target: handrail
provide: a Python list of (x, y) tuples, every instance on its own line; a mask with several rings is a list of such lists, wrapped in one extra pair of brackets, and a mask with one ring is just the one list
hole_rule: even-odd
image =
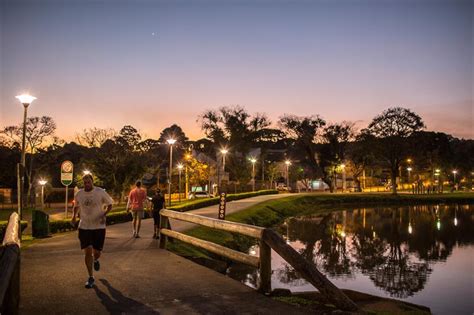
[(3, 247), (4, 246), (12, 244), (16, 244), (19, 248), (20, 246), (19, 232), (20, 226), (19, 217), (17, 212), (13, 212), (10, 216), (7, 227), (5, 231), (4, 238), (2, 242)]
[[(166, 247), (167, 237), (171, 237), (239, 262), (259, 268), (260, 275), (258, 286), (259, 291), (267, 293), (271, 291), (271, 249), (275, 250), (284, 259), (305, 279), (317, 288), (322, 295), (332, 302), (342, 310), (354, 311), (358, 309), (357, 305), (351, 300), (319, 271), (314, 264), (309, 262), (283, 240), (279, 234), (270, 229), (239, 223), (215, 219), (188, 213), (182, 213), (164, 209), (159, 212), (161, 217), (160, 224), (160, 248), (164, 249)], [(253, 237), (259, 240), (260, 244), (259, 256), (250, 255), (233, 250), (217, 244), (199, 239), (179, 232), (173, 231), (169, 228), (169, 218), (197, 224), (217, 229), (245, 235)]]
[[(192, 245), (202, 248), (211, 252), (248, 265), (259, 268), (260, 273), (258, 290), (262, 292), (269, 292), (271, 289), (271, 250), (267, 244), (262, 241), (262, 237), (264, 228), (235, 222), (225, 221), (188, 213), (184, 213), (163, 209), (160, 212), (160, 248), (164, 249), (166, 247), (167, 237), (175, 238)], [(233, 250), (217, 244), (199, 239), (176, 231), (172, 231), (169, 227), (169, 218), (197, 224), (219, 230), (222, 230), (252, 237), (260, 240), (260, 251), (259, 256), (251, 255)]]
[(261, 240), (264, 228), (240, 223), (215, 219), (199, 215), (187, 213), (178, 212), (164, 209), (160, 211), (160, 214), (169, 218), (175, 219), (183, 221), (197, 224), (213, 228), (230, 232), (233, 232), (252, 237)]
[(18, 214), (15, 212), (10, 215), (9, 220), (2, 243), (0, 255), (0, 314), (18, 314), (20, 290), (20, 243), (19, 234), (20, 224)]

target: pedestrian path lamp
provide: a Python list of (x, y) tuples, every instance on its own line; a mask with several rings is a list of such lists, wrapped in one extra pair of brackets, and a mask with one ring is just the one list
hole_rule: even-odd
[(453, 175), (453, 184), (455, 191), (456, 189), (456, 178), (457, 170), (454, 170), (452, 171)]
[(167, 140), (167, 142), (170, 146), (170, 152), (169, 171), (168, 188), (169, 206), (171, 206), (171, 190), (172, 168), (172, 158), (173, 144), (175, 144), (176, 140), (171, 138)]
[(408, 181), (411, 182), (411, 174), (412, 168), (411, 167), (407, 167), (408, 175)]
[[(19, 219), (22, 220), (22, 212), (24, 205), (24, 191), (23, 193), (24, 187), (24, 182), (25, 158), (26, 134), (26, 130), (27, 110), (29, 105), (37, 98), (28, 94), (17, 95), (16, 97), (24, 107), (23, 127), (22, 134), (22, 143), (21, 160), (21, 164), (17, 166), (17, 181), (18, 187), (17, 191), (18, 201), (18, 211)], [(20, 231), (21, 234), (21, 228)]]
[(250, 161), (252, 164), (252, 191), (255, 191), (255, 164), (257, 160), (256, 159), (252, 157), (250, 160)]
[(289, 166), (291, 165), (291, 161), (290, 160), (286, 160), (285, 162), (286, 168), (286, 181), (287, 189), (289, 189)]
[(343, 179), (342, 188), (342, 192), (345, 192), (346, 188), (346, 179), (345, 164), (341, 164), (342, 174), (342, 181)]
[(185, 167), (181, 163), (177, 165), (179, 176), (178, 184), (179, 196), (179, 202), (181, 202), (181, 175), (183, 167)]
[(39, 180), (38, 182), (41, 186), (41, 202), (42, 210), (43, 212), (45, 208), (44, 205), (44, 186), (46, 185), (47, 181), (42, 179), (43, 180)]
[(228, 150), (224, 148), (220, 150), (222, 151), (221, 152), (223, 160), (223, 172), (225, 172), (225, 167), (226, 155), (228, 152)]
[(189, 183), (188, 166), (189, 160), (191, 159), (192, 155), (190, 154), (186, 154), (185, 157), (185, 199), (188, 198), (189, 187)]

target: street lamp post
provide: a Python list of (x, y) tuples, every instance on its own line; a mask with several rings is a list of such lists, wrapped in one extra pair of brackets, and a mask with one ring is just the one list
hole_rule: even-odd
[(436, 178), (437, 190), (439, 193), (441, 189), (440, 188), (440, 169), (436, 169), (434, 175)]
[(342, 181), (343, 179), (342, 188), (342, 192), (345, 192), (346, 188), (346, 177), (345, 168), (345, 164), (341, 164), (342, 174)]
[(185, 157), (185, 199), (189, 198), (188, 197), (189, 187), (189, 183), (188, 166), (188, 162), (191, 158), (191, 154), (186, 154)]
[(411, 174), (412, 168), (411, 167), (407, 167), (408, 175), (408, 181), (411, 182)]
[(286, 182), (287, 188), (289, 191), (289, 166), (291, 165), (291, 161), (290, 160), (286, 160), (285, 162), (286, 166)]
[(225, 149), (221, 149), (222, 156), (223, 160), (223, 171), (225, 174), (225, 167), (226, 155), (228, 152), (228, 150), (224, 148)]
[(167, 142), (170, 146), (170, 152), (169, 171), (168, 188), (169, 202), (169, 206), (171, 206), (171, 188), (172, 170), (172, 158), (173, 144), (175, 144), (176, 140), (171, 138), (167, 140)]
[(256, 159), (252, 157), (250, 160), (252, 164), (252, 191), (255, 191), (255, 164), (257, 160)]
[[(17, 166), (18, 186), (17, 192), (18, 200), (18, 211), (19, 219), (22, 220), (22, 212), (24, 204), (24, 191), (23, 193), (24, 187), (24, 174), (26, 162), (25, 159), (26, 135), (26, 130), (27, 110), (29, 106), (36, 98), (36, 97), (26, 94), (20, 95), (15, 97), (20, 101), (24, 108), (23, 126), (22, 135), (22, 143), (21, 160), (21, 164)], [(21, 229), (18, 230), (21, 236)]]
[(41, 185), (41, 203), (42, 211), (44, 211), (44, 187), (47, 182), (47, 181), (42, 179), (41, 181), (40, 179), (38, 183)]
[[(220, 150), (220, 151), (222, 155), (222, 177), (226, 176), (225, 175), (225, 167), (226, 155), (228, 152), (229, 151), (225, 148), (224, 148)], [(219, 179), (219, 192), (221, 189), (221, 176)]]
[(454, 190), (457, 190), (456, 187), (457, 189), (456, 184), (456, 178), (457, 170), (454, 170), (452, 171), (453, 175), (453, 182)]
[(178, 170), (179, 174), (178, 186), (179, 194), (179, 202), (181, 202), (181, 174), (183, 167), (183, 166), (181, 163), (177, 165)]

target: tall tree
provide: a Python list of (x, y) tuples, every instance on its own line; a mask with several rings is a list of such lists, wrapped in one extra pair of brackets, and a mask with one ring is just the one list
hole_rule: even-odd
[[(25, 149), (28, 153), (29, 160), (25, 170), (28, 181), (27, 202), (30, 202), (31, 191), (33, 184), (34, 176), (34, 155), (36, 151), (48, 143), (48, 141), (53, 141), (53, 137), (56, 129), (56, 124), (52, 118), (48, 116), (44, 116), (40, 117), (31, 117), (26, 120), (25, 141)], [(21, 124), (16, 126), (8, 126), (3, 129), (2, 133), (9, 138), (11, 142), (21, 144), (23, 132), (23, 126)]]
[[(265, 148), (266, 142), (275, 142), (283, 136), (281, 131), (270, 128), (271, 122), (266, 115), (259, 113), (251, 115), (242, 106), (230, 106), (228, 107), (221, 107), (216, 110), (210, 110), (206, 111), (200, 116), (198, 120), (201, 124), (201, 128), (207, 136), (214, 144), (212, 150), (216, 153), (224, 146), (231, 150), (232, 154), (228, 155), (226, 161), (226, 169), (229, 171), (231, 180), (237, 181), (244, 185), (250, 176), (247, 167), (241, 167), (250, 163), (247, 162), (248, 154), (252, 148), (261, 147), (262, 158), (265, 154)], [(262, 162), (262, 174), (265, 171)], [(219, 158), (220, 154), (218, 152), (216, 158)]]
[(188, 138), (185, 134), (181, 127), (176, 124), (174, 124), (169, 127), (163, 129), (158, 140), (161, 143), (167, 143), (166, 141), (171, 138), (176, 140), (176, 145), (182, 147), (184, 147), (187, 143), (189, 139)]
[(301, 117), (293, 115), (285, 115), (279, 119), (279, 124), (280, 127), (292, 141), (293, 151), (295, 155), (301, 155), (300, 163), (308, 166), (307, 173), (322, 177), (324, 181), (330, 182), (330, 178), (326, 178), (325, 174), (322, 170), (320, 164), (319, 157), (316, 150), (316, 143), (317, 137), (321, 130), (327, 123), (317, 115), (313, 116), (307, 116)]
[(325, 127), (320, 138), (323, 145), (321, 146), (320, 163), (324, 176), (322, 177), (330, 180), (325, 182), (329, 185), (331, 191), (333, 191), (336, 178), (337, 170), (341, 165), (346, 163), (346, 154), (348, 143), (354, 139), (355, 133), (354, 124), (350, 122), (343, 122), (329, 125)]
[(115, 138), (118, 132), (111, 128), (102, 128), (92, 127), (94, 128), (83, 129), (82, 134), (76, 134), (76, 139), (79, 144), (84, 146), (91, 147), (100, 147), (106, 140)]
[(372, 137), (373, 143), (373, 150), (377, 157), (386, 162), (390, 170), (392, 193), (397, 195), (397, 178), (401, 161), (406, 157), (409, 148), (407, 139), (416, 132), (425, 128), (422, 118), (415, 113), (408, 109), (399, 107), (390, 108), (374, 118), (367, 128), (360, 131), (368, 138)]

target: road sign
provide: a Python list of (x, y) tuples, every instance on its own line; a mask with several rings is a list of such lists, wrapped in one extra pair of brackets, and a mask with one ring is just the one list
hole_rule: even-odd
[(222, 220), (225, 220), (226, 208), (226, 193), (222, 193), (220, 194), (220, 198), (219, 209), (218, 218)]
[(69, 186), (73, 181), (73, 164), (71, 161), (65, 160), (67, 161), (63, 161), (61, 165), (61, 183), (65, 186)]

